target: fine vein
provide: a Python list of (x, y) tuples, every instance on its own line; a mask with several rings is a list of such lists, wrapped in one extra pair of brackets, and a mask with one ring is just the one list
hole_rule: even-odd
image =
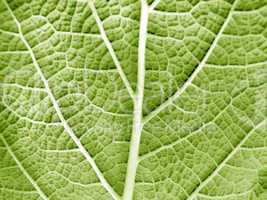
[(194, 190), (188, 198), (187, 200), (193, 200), (195, 197), (201, 190), (204, 186), (208, 184), (208, 182), (214, 178), (225, 165), (237, 152), (247, 140), (252, 134), (253, 132), (259, 128), (264, 125), (266, 125), (267, 120), (265, 119), (251, 129), (249, 132), (239, 143), (231, 152), (217, 167), (200, 185)]
[(16, 156), (13, 152), (12, 150), (4, 138), (2, 136), (0, 137), (6, 148), (8, 152), (16, 163), (19, 168), (24, 175), (30, 182), (32, 185), (36, 190), (40, 196), (43, 200), (47, 200), (49, 199), (46, 195), (41, 189), (35, 181), (29, 174), (22, 165)]
[(141, 0), (141, 13), (139, 33), (138, 59), (138, 70), (137, 89), (136, 100), (134, 106), (134, 111), (132, 133), (128, 162), (127, 171), (124, 190), (123, 196), (123, 200), (132, 200), (133, 193), (134, 189), (136, 172), (138, 163), (138, 155), (142, 129), (142, 108), (144, 92), (145, 72), (145, 54), (146, 46), (147, 32), (148, 14), (149, 16), (148, 10), (148, 6), (145, 0)]
[(87, 151), (78, 138), (74, 133), (68, 124), (64, 117), (56, 100), (49, 86), (48, 82), (45, 77), (38, 63), (32, 50), (30, 46), (26, 40), (23, 34), (20, 23), (15, 16), (7, 3), (4, 1), (18, 28), (20, 37), (22, 41), (28, 50), (31, 56), (34, 65), (43, 82), (47, 93), (63, 125), (65, 130), (75, 143), (78, 147), (80, 151), (86, 159), (89, 162), (96, 174), (103, 186), (110, 194), (115, 200), (119, 200), (120, 199), (118, 195), (109, 184), (97, 166), (95, 162), (91, 156)]
[(234, 10), (235, 5), (237, 1), (235, 1), (232, 6), (230, 11), (229, 12), (227, 17), (219, 32), (215, 38), (213, 42), (208, 51), (200, 63), (196, 68), (192, 74), (182, 86), (182, 87), (177, 90), (174, 95), (169, 98), (163, 103), (159, 106), (153, 111), (145, 117), (143, 119), (143, 124), (147, 123), (149, 121), (155, 116), (167, 107), (172, 104), (173, 100), (174, 101), (188, 88), (199, 73), (202, 70), (211, 54), (217, 45), (218, 42), (223, 33), (231, 18), (231, 15)]
[(107, 36), (105, 31), (101, 20), (99, 17), (93, 2), (92, 0), (88, 0), (88, 3), (93, 15), (95, 19), (100, 32), (102, 38), (112, 58), (120, 76), (130, 96), (133, 100), (135, 100), (134, 96), (135, 98), (134, 92), (124, 72), (123, 71), (119, 61), (111, 44)]

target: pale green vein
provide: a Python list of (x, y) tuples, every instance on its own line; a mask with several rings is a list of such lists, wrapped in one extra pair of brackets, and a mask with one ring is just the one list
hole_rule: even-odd
[(39, 121), (29, 118), (25, 116), (23, 116), (18, 113), (14, 110), (8, 105), (6, 104), (4, 100), (2, 102), (5, 107), (8, 111), (12, 113), (17, 117), (22, 120), (24, 120), (29, 122), (33, 124), (48, 126), (61, 126), (62, 124), (63, 123), (57, 122), (49, 122)]
[(92, 0), (88, 0), (88, 3), (93, 15), (95, 19), (100, 32), (102, 38), (112, 58), (120, 76), (131, 98), (135, 101), (135, 95), (133, 90), (122, 68), (120, 63), (112, 46), (112, 45), (109, 40), (105, 31), (101, 20), (99, 16)]
[(190, 195), (187, 200), (194, 200), (194, 199), (199, 192), (214, 178), (230, 159), (239, 151), (242, 146), (248, 139), (252, 134), (254, 131), (263, 126), (266, 126), (267, 124), (267, 119), (265, 119), (252, 128), (246, 135), (239, 143), (228, 155), (217, 167), (207, 178), (203, 181), (202, 182)]
[(159, 4), (161, 0), (154, 0), (152, 4), (151, 4), (149, 8), (151, 11), (155, 9), (158, 4)]
[(19, 88), (25, 90), (27, 90), (35, 92), (43, 92), (47, 93), (46, 92), (44, 88), (37, 88), (25, 86), (21, 85), (17, 83), (0, 83), (0, 86), (5, 87), (12, 87)]
[(12, 150), (5, 139), (1, 136), (0, 137), (6, 148), (8, 152), (16, 163), (19, 168), (27, 179), (29, 180), (32, 185), (36, 190), (40, 196), (43, 200), (47, 200), (49, 199), (46, 195), (41, 189), (35, 181), (29, 174), (23, 166), (16, 156), (13, 152)]
[(141, 12), (139, 32), (138, 58), (138, 67), (137, 86), (137, 90), (136, 99), (134, 103), (134, 111), (132, 131), (129, 154), (127, 169), (126, 177), (123, 195), (123, 200), (132, 200), (135, 183), (135, 179), (138, 163), (138, 156), (142, 130), (143, 126), (142, 125), (142, 110), (144, 94), (145, 74), (145, 55), (147, 35), (148, 17), (149, 17), (148, 6), (145, 0), (141, 0)]
[(18, 28), (20, 37), (22, 41), (27, 48), (30, 53), (34, 66), (42, 80), (44, 84), (47, 93), (50, 98), (55, 109), (65, 129), (65, 130), (75, 143), (79, 149), (82, 154), (86, 159), (89, 163), (93, 169), (103, 186), (115, 200), (121, 199), (118, 195), (109, 184), (102, 173), (89, 153), (82, 144), (77, 136), (76, 136), (71, 128), (65, 119), (57, 102), (49, 86), (48, 82), (45, 77), (38, 63), (32, 50), (30, 46), (26, 40), (23, 34), (20, 23), (15, 16), (7, 3), (4, 1), (5, 4), (10, 13), (14, 20)]
[(221, 200), (231, 198), (236, 198), (240, 197), (239, 198), (243, 196), (246, 196), (246, 199), (251, 192), (251, 190), (248, 191), (240, 193), (232, 194), (221, 196), (210, 196), (202, 194), (199, 194), (199, 196), (207, 199), (217, 200), (219, 199)]
[(182, 86), (182, 87), (177, 90), (174, 95), (169, 98), (159, 106), (153, 111), (145, 117), (143, 119), (143, 124), (145, 124), (149, 121), (159, 113), (170, 105), (171, 105), (173, 101), (174, 101), (181, 96), (186, 89), (190, 86), (193, 81), (202, 70), (209, 58), (215, 48), (216, 48), (217, 44), (221, 37), (230, 20), (235, 7), (237, 1), (235, 1), (232, 6), (224, 23), (221, 28), (210, 47), (208, 51), (200, 63), (196, 68), (192, 74)]
[[(178, 144), (182, 142), (199, 133), (207, 127), (216, 121), (222, 114), (226, 112), (229, 107), (231, 107), (234, 100), (238, 98), (242, 93), (239, 94), (233, 98), (231, 98), (230, 102), (210, 121), (201, 125), (200, 127), (184, 137), (179, 139), (178, 140), (166, 145), (160, 147), (150, 152), (139, 157), (139, 162), (141, 162), (141, 161), (166, 149), (171, 148)], [(156, 117), (159, 118), (159, 116)]]

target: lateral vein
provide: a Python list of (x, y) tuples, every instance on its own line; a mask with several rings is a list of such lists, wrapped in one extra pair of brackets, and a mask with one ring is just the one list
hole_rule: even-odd
[(208, 182), (215, 177), (224, 166), (237, 152), (247, 140), (252, 134), (253, 132), (259, 128), (264, 125), (266, 125), (267, 119), (265, 119), (251, 129), (247, 135), (241, 140), (237, 146), (235, 146), (231, 152), (217, 167), (200, 185), (193, 191), (187, 199), (188, 200), (193, 200), (195, 197)]
[(155, 9), (158, 4), (159, 4), (161, 0), (154, 0), (152, 4), (150, 5), (149, 10), (151, 11)]
[(4, 136), (0, 136), (0, 137), (6, 148), (8, 152), (16, 163), (19, 168), (24, 175), (30, 182), (32, 185), (36, 190), (40, 196), (43, 200), (47, 200), (49, 199), (46, 195), (41, 189), (35, 181), (29, 174), (26, 170), (22, 165), (16, 156), (13, 152), (6, 140), (2, 137)]
[(17, 19), (15, 15), (13, 13), (6, 1), (4, 1), (6, 5), (6, 6), (13, 18), (18, 28), (20, 37), (22, 41), (28, 50), (31, 56), (34, 65), (44, 84), (45, 88), (46, 91), (55, 109), (57, 114), (62, 122), (63, 125), (65, 130), (75, 143), (79, 149), (82, 154), (90, 164), (100, 181), (103, 186), (115, 200), (119, 200), (120, 198), (119, 196), (113, 189), (109, 184), (102, 173), (89, 153), (82, 144), (79, 139), (74, 133), (68, 124), (64, 117), (56, 100), (49, 86), (48, 82), (45, 77), (38, 63), (32, 50), (30, 46), (26, 40), (23, 34), (20, 23)]
[(93, 0), (88, 0), (88, 3), (93, 15), (95, 19), (100, 32), (100, 34), (111, 56), (117, 69), (120, 76), (131, 98), (135, 101), (135, 95), (133, 90), (123, 70), (119, 61), (111, 44), (107, 36), (105, 31), (101, 20), (98, 15), (97, 11), (94, 5)]
[(237, 1), (235, 1), (232, 6), (225, 21), (222, 26), (219, 32), (215, 38), (213, 42), (208, 51), (200, 63), (193, 72), (192, 74), (182, 86), (182, 87), (177, 90), (174, 95), (169, 98), (154, 110), (146, 116), (143, 119), (143, 125), (147, 123), (149, 121), (155, 116), (167, 107), (172, 104), (173, 100), (174, 101), (188, 88), (199, 73), (202, 70), (211, 54), (215, 48), (218, 42), (224, 31), (230, 20), (232, 15), (231, 15), (234, 10), (235, 6), (235, 5)]

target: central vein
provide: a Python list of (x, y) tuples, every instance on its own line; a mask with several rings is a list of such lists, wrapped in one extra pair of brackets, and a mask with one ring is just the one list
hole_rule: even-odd
[(132, 136), (130, 146), (128, 162), (126, 178), (123, 197), (123, 200), (132, 200), (135, 182), (136, 170), (137, 172), (138, 155), (140, 142), (142, 129), (142, 109), (144, 93), (145, 71), (145, 54), (147, 34), (148, 14), (149, 16), (148, 6), (145, 0), (141, 0), (141, 13), (140, 22), (139, 35), (138, 58), (138, 67), (137, 88), (137, 92), (135, 97), (133, 119)]

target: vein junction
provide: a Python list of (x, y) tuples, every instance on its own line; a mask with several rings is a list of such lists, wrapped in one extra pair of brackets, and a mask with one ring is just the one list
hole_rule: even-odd
[(20, 23), (7, 3), (8, 2), (4, 2), (6, 6), (17, 26), (19, 32), (19, 36), (22, 41), (29, 52), (33, 63), (35, 68), (39, 75), (45, 87), (45, 91), (46, 91), (55, 109), (57, 114), (61, 121), (63, 125), (65, 130), (67, 133), (77, 146), (80, 151), (89, 163), (93, 169), (104, 188), (106, 189), (113, 198), (115, 200), (119, 200), (120, 198), (116, 192), (114, 190), (109, 184), (102, 173), (89, 153), (85, 148), (73, 131), (66, 120), (65, 119), (62, 113), (58, 103), (51, 90), (49, 84), (44, 75), (40, 66), (39, 65), (32, 49), (24, 36)]

